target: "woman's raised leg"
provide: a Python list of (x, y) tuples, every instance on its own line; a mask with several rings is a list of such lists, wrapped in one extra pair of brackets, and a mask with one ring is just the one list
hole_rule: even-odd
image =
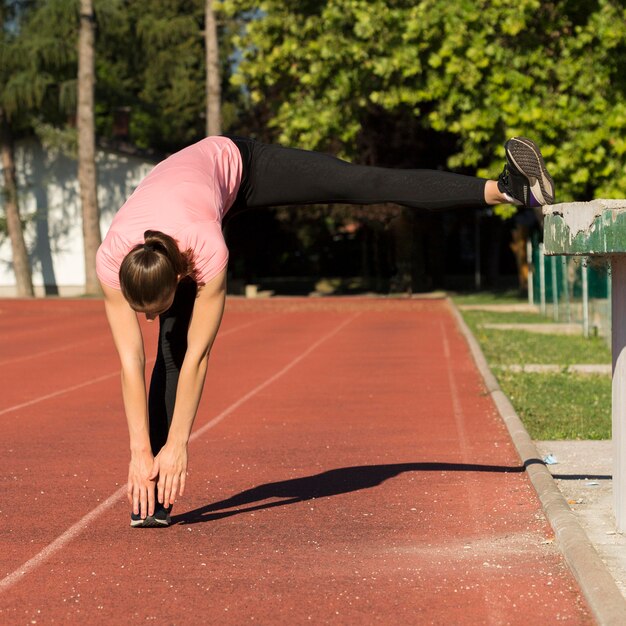
[(480, 207), (503, 200), (497, 193), (497, 182), (436, 170), (387, 168), (355, 165), (326, 154), (245, 140), (234, 139), (247, 162), (246, 173), (239, 196), (247, 208), (300, 204), (328, 203), (371, 204), (391, 202), (410, 207), (431, 210), (439, 210), (462, 207)]

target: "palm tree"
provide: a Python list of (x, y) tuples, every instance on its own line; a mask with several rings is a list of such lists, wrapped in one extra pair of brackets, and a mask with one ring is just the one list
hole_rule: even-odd
[(15, 6), (11, 3), (4, 1), (0, 3), (0, 150), (3, 173), (3, 182), (1, 203), (4, 209), (7, 230), (11, 244), (13, 265), (15, 275), (17, 296), (31, 298), (34, 294), (29, 256), (24, 237), (20, 215), (17, 187), (13, 137), (10, 124), (11, 120), (4, 105), (12, 96), (11, 90), (7, 88), (7, 84), (15, 73), (15, 64), (17, 57), (13, 44), (18, 31), (13, 27), (10, 33), (5, 27), (6, 21), (8, 17), (16, 18), (13, 13)]
[(33, 297), (34, 293), (29, 256), (25, 242), (20, 215), (18, 200), (13, 141), (10, 126), (6, 116), (0, 107), (0, 148), (4, 182), (3, 201), (7, 230), (11, 244), (13, 265), (15, 275), (17, 297)]
[(95, 68), (94, 64), (95, 18), (92, 0), (80, 0), (80, 18), (78, 53), (78, 90), (77, 113), (78, 147), (78, 177), (82, 207), (85, 267), (85, 291), (89, 294), (99, 293), (100, 289), (95, 269), (96, 252), (101, 242), (97, 196), (95, 153), (94, 90), (95, 86)]
[(204, 33), (205, 39), (206, 63), (206, 109), (207, 135), (217, 135), (221, 134), (221, 95), (219, 53), (216, 18), (213, 9), (213, 0), (206, 0), (205, 9), (205, 29)]

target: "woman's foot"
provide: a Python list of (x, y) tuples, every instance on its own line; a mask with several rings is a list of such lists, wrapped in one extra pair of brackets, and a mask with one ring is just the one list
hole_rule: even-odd
[(131, 512), (131, 521), (130, 523), (131, 527), (137, 527), (141, 528), (152, 527), (167, 527), (171, 524), (170, 514), (172, 507), (171, 505), (166, 508), (160, 503), (156, 502), (153, 516), (147, 516), (143, 520), (140, 515), (136, 515)]
[(497, 182), (497, 188), (507, 202), (532, 208), (554, 203), (554, 183), (548, 172), (542, 155), (538, 147), (532, 140), (522, 137), (514, 137), (505, 142), (505, 150), (507, 162)]

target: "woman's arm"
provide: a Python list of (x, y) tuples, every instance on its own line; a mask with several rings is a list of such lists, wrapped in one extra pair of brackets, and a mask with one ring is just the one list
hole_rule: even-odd
[(181, 497), (184, 492), (187, 464), (187, 445), (200, 400), (207, 370), (209, 354), (220, 325), (225, 301), (226, 269), (198, 290), (188, 331), (188, 346), (181, 369), (177, 387), (175, 407), (166, 443), (155, 458), (151, 478), (158, 479), (158, 500), (168, 506), (174, 502), (177, 492)]
[(145, 357), (143, 340), (136, 313), (132, 309), (119, 290), (102, 285), (105, 298), (105, 310), (120, 359), (122, 392), (130, 439), (131, 458), (128, 479), (128, 498), (135, 514), (140, 514), (142, 518), (154, 514), (155, 495), (154, 490), (155, 482), (149, 478), (153, 463), (153, 457), (150, 443), (145, 384)]

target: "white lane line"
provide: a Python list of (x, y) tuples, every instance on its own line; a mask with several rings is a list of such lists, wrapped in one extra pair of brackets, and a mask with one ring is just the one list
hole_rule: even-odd
[(247, 323), (239, 325), (224, 331), (220, 330), (216, 339), (216, 341), (221, 337), (226, 336), (230, 334), (253, 325), (255, 325), (270, 318), (271, 317), (275, 317), (275, 315), (271, 315), (262, 319), (257, 319)]
[[(466, 415), (464, 411), (454, 370), (454, 362), (450, 347), (447, 330), (442, 319), (440, 325), (442, 334), (443, 346), (454, 417), (463, 464), (470, 464), (474, 460), (465, 423)], [(495, 595), (493, 590), (488, 584), (483, 591), (483, 604), (486, 615), (486, 625), (495, 626), (507, 622), (507, 609), (504, 605), (502, 597)], [(475, 502), (481, 501), (481, 494), (474, 483), (469, 483), (467, 490), (467, 497), (468, 507), (471, 512), (471, 526), (478, 537), (485, 530), (478, 521), (481, 517), (481, 512)]]
[(285, 374), (317, 348), (321, 344), (329, 339), (360, 315), (359, 312), (346, 320), (328, 334), (321, 338), (287, 365), (264, 382), (260, 384), (214, 418), (195, 432), (190, 438), (191, 441), (201, 436), (207, 430), (211, 428), (222, 420), (252, 397), (274, 382)]
[[(68, 387), (56, 391), (10, 407), (0, 410), (0, 416), (47, 400), (64, 394), (72, 392), (90, 385), (95, 384), (120, 375), (120, 369), (102, 376)], [(244, 328), (260, 322), (260, 319), (255, 321), (237, 326), (221, 333), (220, 336), (225, 336)], [(154, 358), (147, 361), (147, 365), (152, 364), (155, 360)]]
[(103, 513), (113, 506), (126, 492), (127, 488), (125, 485), (119, 488), (116, 492), (74, 524), (56, 539), (44, 548), (37, 554), (0, 581), (0, 593), (5, 591), (26, 575), (35, 569), (51, 556), (60, 550), (69, 542), (78, 535), (93, 521)]
[(14, 364), (26, 360), (43, 357), (54, 353), (72, 349), (83, 344), (99, 342), (100, 343), (104, 342), (104, 338), (99, 339), (90, 339), (69, 344), (59, 347), (18, 357), (8, 358), (0, 361), (0, 367), (9, 364), (13, 365)]
[[(0, 367), (8, 364), (12, 365), (21, 361), (43, 357), (54, 353), (72, 349), (79, 346), (90, 343), (101, 343), (105, 341), (110, 341), (110, 336), (106, 338), (94, 339), (90, 339), (72, 343), (59, 347), (18, 357), (14, 357), (2, 360), (0, 360)], [(225, 331), (221, 332), (219, 336), (224, 336), (243, 328), (257, 323), (261, 320), (254, 320), (254, 321), (229, 329)]]
[(467, 431), (464, 423), (465, 417), (458, 389), (453, 371), (453, 362), (447, 332), (443, 321), (439, 321), (442, 335), (443, 349), (446, 362), (447, 375), (449, 384), (455, 424), (459, 440), (462, 457), (464, 463), (470, 463), (472, 456), (470, 452)]
[[(108, 498), (94, 509), (88, 513), (33, 557), (6, 576), (0, 580), (0, 593), (5, 591), (39, 566), (80, 534), (98, 517), (118, 502), (126, 494), (127, 486), (122, 486)], [(325, 335), (276, 373), (258, 385), (195, 432), (189, 437), (191, 442), (203, 435), (206, 431), (213, 427), (251, 398), (270, 385), (289, 371), (323, 343), (335, 335), (361, 314), (357, 313), (344, 321), (331, 331)]]
[(26, 402), (0, 410), (0, 416), (10, 412), (18, 410), (25, 407), (31, 406), (38, 403), (85, 387), (108, 379), (120, 375), (119, 369), (117, 371), (95, 378), (89, 380), (79, 384), (58, 390), (55, 392), (38, 397)]

